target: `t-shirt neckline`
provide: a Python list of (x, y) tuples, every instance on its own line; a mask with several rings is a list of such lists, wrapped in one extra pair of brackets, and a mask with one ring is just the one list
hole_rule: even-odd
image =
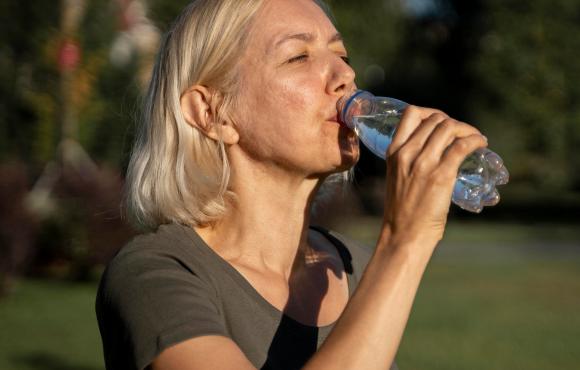
[[(199, 235), (193, 228), (185, 225), (181, 225), (187, 236), (195, 243), (201, 247), (203, 251), (219, 264), (222, 268), (230, 277), (237, 284), (247, 293), (253, 297), (255, 301), (267, 309), (274, 318), (281, 319), (283, 317), (303, 327), (321, 330), (327, 329), (333, 327), (336, 323), (336, 321), (326, 325), (321, 326), (317, 326), (305, 324), (291, 317), (273, 305), (259, 293), (241, 273), (212, 249)], [(347, 276), (348, 294), (349, 298), (352, 296), (354, 289), (353, 273), (348, 273), (346, 268), (345, 261), (341, 258), (344, 270)], [(334, 242), (321, 232), (313, 228), (308, 228), (321, 234), (336, 248)]]

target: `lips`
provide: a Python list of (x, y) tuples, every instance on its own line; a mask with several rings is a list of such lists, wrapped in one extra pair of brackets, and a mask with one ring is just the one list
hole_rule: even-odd
[(338, 123), (338, 114), (335, 113), (334, 115), (327, 117), (327, 121), (333, 121)]
[(326, 120), (326, 121), (331, 122), (338, 124), (341, 128), (345, 128), (349, 130), (351, 130), (345, 123), (341, 122), (337, 113), (335, 113), (332, 115), (327, 117)]

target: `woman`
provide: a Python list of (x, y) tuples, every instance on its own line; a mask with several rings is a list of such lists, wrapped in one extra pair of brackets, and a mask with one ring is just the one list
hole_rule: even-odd
[(443, 233), (457, 168), (467, 154), (487, 144), (475, 128), (457, 121), (436, 110), (410, 106), (406, 111), (388, 153), (386, 200), (383, 226), (372, 256), (355, 244), (323, 230), (309, 227), (309, 207), (322, 182), (353, 167), (359, 156), (356, 136), (337, 121), (337, 101), (356, 87), (342, 39), (318, 3), (312, 0), (196, 0), (185, 9), (163, 42), (150, 87), (143, 126), (131, 160), (127, 181), (129, 205), (138, 222), (151, 230), (125, 246), (104, 272), (97, 299), (97, 311), (108, 369), (389, 369), (392, 365), (423, 270)]

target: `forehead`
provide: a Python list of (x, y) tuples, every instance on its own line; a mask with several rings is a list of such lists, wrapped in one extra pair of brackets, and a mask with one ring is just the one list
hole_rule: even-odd
[(266, 0), (262, 8), (257, 14), (252, 27), (252, 39), (269, 49), (274, 48), (279, 41), (288, 35), (304, 33), (313, 35), (314, 37), (329, 38), (337, 33), (336, 29), (322, 9), (318, 6), (314, 0)]

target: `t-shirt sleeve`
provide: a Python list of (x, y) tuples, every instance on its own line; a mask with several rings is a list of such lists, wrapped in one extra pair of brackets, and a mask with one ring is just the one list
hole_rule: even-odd
[(212, 286), (174, 256), (144, 249), (132, 251), (119, 256), (110, 263), (103, 275), (97, 298), (96, 307), (107, 369), (145, 369), (156, 356), (169, 346), (194, 337), (206, 335), (219, 335), (228, 336), (217, 302), (217, 295)]

